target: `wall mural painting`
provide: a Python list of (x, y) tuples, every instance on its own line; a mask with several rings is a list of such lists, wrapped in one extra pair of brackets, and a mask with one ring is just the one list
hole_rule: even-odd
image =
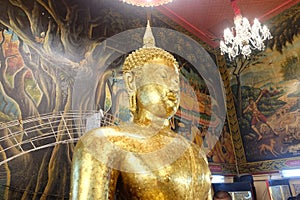
[(237, 113), (240, 113), (239, 120), (240, 130), (244, 146), (247, 162), (254, 162), (284, 158), (300, 157), (300, 87), (299, 83), (300, 69), (300, 32), (299, 28), (294, 28), (294, 24), (299, 24), (299, 15), (296, 14), (300, 5), (296, 5), (284, 13), (277, 16), (270, 21), (269, 27), (274, 38), (269, 43), (269, 47), (261, 57), (258, 63), (247, 68), (239, 76), (241, 83), (239, 86), (236, 76), (231, 76), (231, 85), (237, 99), (237, 92), (240, 86), (242, 93), (241, 108), (237, 105)]
[[(133, 7), (118, 1), (103, 0), (93, 1), (32, 1), (28, 2), (4, 0), (0, 2), (0, 153), (0, 199), (38, 199), (57, 198), (64, 199), (69, 197), (69, 176), (73, 150), (75, 144), (73, 139), (78, 137), (86, 131), (81, 125), (89, 120), (83, 117), (86, 112), (91, 110), (96, 111), (102, 108), (109, 116), (114, 115), (123, 120), (129, 120), (130, 115), (123, 101), (127, 96), (123, 90), (115, 90), (121, 85), (120, 74), (120, 67), (123, 60), (126, 44), (120, 45), (112, 42), (115, 46), (102, 42), (107, 38), (131, 29), (144, 27), (147, 14), (144, 9)], [(211, 163), (215, 163), (226, 166), (234, 162), (228, 127), (224, 127), (220, 142), (213, 148), (210, 142), (218, 140), (213, 129), (220, 125), (219, 120), (211, 111), (211, 100), (207, 90), (200, 77), (187, 67), (182, 70), (183, 75), (189, 82), (182, 82), (182, 99), (188, 102), (183, 101), (180, 111), (173, 120), (174, 129), (191, 130), (197, 144), (204, 144)], [(122, 42), (131, 41), (138, 49), (141, 45), (143, 30), (132, 35), (124, 35)], [(171, 28), (164, 17), (154, 15), (151, 20), (154, 26), (160, 27)], [(189, 98), (189, 89), (184, 86), (188, 83), (193, 86), (193, 98)], [(202, 56), (203, 66), (207, 59), (202, 50), (197, 54)], [(161, 42), (168, 42), (168, 35), (161, 34)], [(178, 50), (188, 46), (178, 41)], [(212, 129), (208, 129), (208, 122), (211, 118), (213, 123)], [(235, 169), (223, 168), (229, 173), (234, 173)], [(191, 108), (189, 104), (197, 102), (197, 108)], [(179, 133), (187, 137), (191, 137), (183, 131)], [(190, 120), (194, 114), (196, 120)]]

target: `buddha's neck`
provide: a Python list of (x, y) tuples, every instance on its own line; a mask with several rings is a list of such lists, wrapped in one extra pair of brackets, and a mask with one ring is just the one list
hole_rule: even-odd
[(157, 117), (159, 116), (154, 115), (148, 111), (142, 111), (144, 112), (139, 112), (135, 114), (134, 119), (133, 121), (138, 124), (142, 126), (149, 127), (157, 128), (161, 129), (163, 127), (170, 127), (169, 120), (165, 118)]

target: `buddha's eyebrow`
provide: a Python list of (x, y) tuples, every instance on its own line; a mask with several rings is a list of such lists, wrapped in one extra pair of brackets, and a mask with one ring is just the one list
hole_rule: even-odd
[[(169, 74), (168, 70), (162, 67), (157, 67), (151, 72), (156, 73), (160, 73), (164, 72), (168, 74)], [(168, 66), (167, 65), (167, 67), (168, 67)]]
[(153, 70), (153, 72), (157, 72), (158, 70), (158, 72), (161, 71), (161, 68), (157, 68)]

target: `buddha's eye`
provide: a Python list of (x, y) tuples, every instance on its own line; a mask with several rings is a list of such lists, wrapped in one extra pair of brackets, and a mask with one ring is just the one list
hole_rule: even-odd
[(162, 79), (163, 78), (167, 78), (167, 72), (165, 71), (161, 71), (160, 75)]

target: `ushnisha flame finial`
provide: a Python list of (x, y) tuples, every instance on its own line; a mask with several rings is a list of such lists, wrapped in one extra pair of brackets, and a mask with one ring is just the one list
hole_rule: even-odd
[(147, 24), (143, 40), (143, 47), (146, 48), (151, 47), (155, 47), (155, 39), (152, 32), (150, 25), (150, 21), (148, 19)]
[(155, 39), (154, 37), (151, 29), (149, 19), (148, 21), (143, 40), (143, 47), (140, 48), (136, 50), (127, 56), (123, 65), (123, 72), (129, 71), (134, 68), (143, 66), (144, 64), (152, 62), (156, 59), (160, 59), (164, 64), (169, 66), (173, 66), (179, 69), (178, 63), (177, 62), (174, 56), (170, 53), (161, 48), (155, 46)]

